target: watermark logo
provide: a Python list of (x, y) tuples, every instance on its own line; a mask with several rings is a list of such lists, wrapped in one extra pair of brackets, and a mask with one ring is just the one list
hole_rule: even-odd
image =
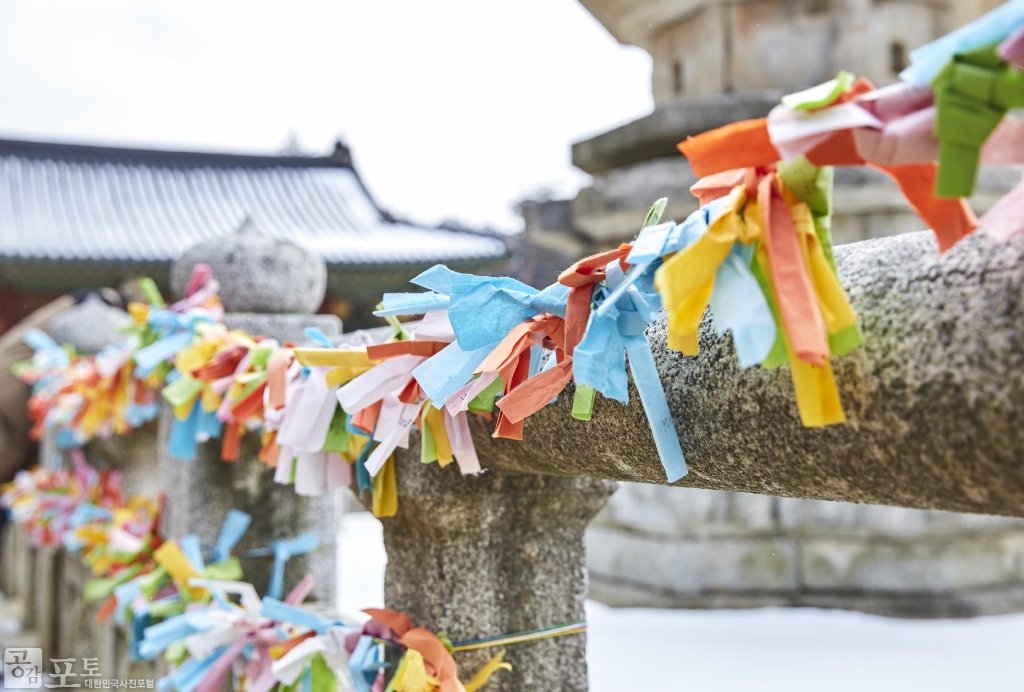
[(100, 689), (154, 689), (156, 682), (152, 679), (102, 679), (99, 667), (99, 658), (82, 658), (80, 666), (77, 658), (48, 659), (54, 669), (51, 671), (42, 669), (42, 650), (38, 648), (9, 648), (4, 650), (4, 689), (33, 689), (43, 687), (50, 689), (81, 688)]
[(6, 648), (4, 652), (4, 689), (35, 689), (42, 687), (42, 665), (43, 657), (41, 648)]

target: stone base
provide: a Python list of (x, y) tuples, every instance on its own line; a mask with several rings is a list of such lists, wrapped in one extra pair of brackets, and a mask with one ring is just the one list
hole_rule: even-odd
[(613, 606), (685, 608), (746, 608), (770, 606), (839, 608), (897, 617), (926, 618), (968, 617), (1024, 611), (1024, 520), (989, 516), (781, 498), (704, 490), (624, 484), (587, 532), (588, 566), (591, 576), (590, 597)]

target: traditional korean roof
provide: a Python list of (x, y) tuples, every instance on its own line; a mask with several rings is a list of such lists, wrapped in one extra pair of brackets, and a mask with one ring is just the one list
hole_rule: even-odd
[(503, 257), (508, 250), (501, 238), (463, 230), (430, 228), (395, 220), (377, 206), (355, 171), (347, 148), (339, 142), (332, 157), (256, 156), (117, 148), (0, 140), (0, 259), (162, 262), (173, 260), (196, 243), (233, 232), (249, 216), (267, 236), (291, 241), (320, 253), (329, 265), (417, 265), (436, 262), (485, 261)]

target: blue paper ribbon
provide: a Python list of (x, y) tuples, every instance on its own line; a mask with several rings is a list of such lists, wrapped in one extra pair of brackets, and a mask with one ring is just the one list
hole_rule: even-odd
[(372, 686), (378, 675), (379, 671), (387, 666), (383, 659), (380, 645), (375, 643), (373, 637), (366, 635), (361, 635), (348, 661), (348, 668), (357, 692), (371, 692)]
[(23, 335), (23, 341), (33, 349), (37, 354), (41, 354), (45, 356), (47, 365), (53, 367), (62, 367), (67, 366), (70, 362), (69, 356), (66, 350), (59, 345), (53, 338), (38, 328), (28, 328)]
[(251, 524), (252, 518), (250, 514), (232, 508), (227, 513), (215, 545), (211, 552), (211, 560), (216, 563), (229, 559), (231, 551), (239, 542)]
[(160, 338), (154, 343), (142, 348), (135, 352), (134, 357), (140, 375), (145, 376), (160, 364), (172, 357), (191, 344), (194, 333), (190, 330), (174, 332)]
[(145, 629), (149, 627), (152, 622), (152, 616), (148, 613), (142, 613), (133, 618), (129, 631), (129, 660), (134, 661), (141, 661), (143, 658), (140, 653), (140, 646)]
[(1024, 0), (1011, 0), (979, 18), (939, 39), (910, 52), (911, 65), (899, 74), (900, 80), (916, 85), (930, 84), (952, 57), (956, 54), (967, 52), (1003, 40), (1024, 23)]
[(271, 578), (266, 595), (275, 599), (280, 599), (283, 591), (285, 566), (292, 557), (314, 551), (319, 547), (318, 539), (315, 533), (309, 532), (291, 539), (274, 541), (269, 548), (249, 551), (247, 556), (273, 555), (274, 560)]
[(150, 661), (172, 644), (194, 633), (207, 630), (213, 627), (217, 624), (206, 611), (192, 611), (175, 616), (155, 625), (146, 628), (139, 649), (139, 653), (141, 657)]
[(81, 549), (82, 543), (74, 534), (73, 529), (96, 520), (109, 521), (113, 515), (109, 509), (86, 503), (78, 504), (66, 521), (66, 525), (70, 530), (66, 531), (62, 538), (63, 546), (73, 554), (77, 555)]
[(453, 342), (414, 369), (413, 376), (420, 385), (435, 408), (440, 409), (444, 404), (444, 400), (468, 382), (476, 369), (501, 341), (499, 340), (472, 351), (464, 351), (458, 342)]
[(217, 439), (221, 437), (223, 426), (223, 422), (218, 419), (215, 411), (207, 411), (203, 410), (201, 399), (197, 398), (196, 407), (199, 409), (195, 432), (197, 442), (209, 439)]
[(754, 247), (743, 245), (737, 242), (716, 273), (710, 304), (715, 330), (719, 337), (731, 330), (739, 364), (744, 369), (760, 363), (767, 357), (776, 339), (777, 325), (759, 284), (750, 268)]
[[(433, 291), (440, 296), (448, 296), (448, 316), (460, 346), (465, 351), (470, 352), (499, 341), (515, 326), (542, 312), (548, 312), (564, 318), (570, 288), (556, 283), (541, 291), (509, 277), (487, 277), (454, 272), (442, 265), (437, 265), (412, 279), (413, 283)], [(410, 301), (423, 294), (405, 294), (402, 300)], [(391, 294), (397, 306), (398, 294)]]
[(192, 692), (205, 677), (207, 673), (217, 659), (223, 654), (227, 646), (218, 649), (208, 657), (204, 659), (189, 658), (168, 675), (158, 680), (155, 688), (160, 692), (169, 692), (173, 690), (177, 692)]
[(117, 604), (115, 608), (114, 615), (115, 621), (123, 626), (128, 624), (125, 617), (126, 609), (141, 592), (141, 587), (137, 577), (113, 588), (113, 594)]
[(374, 311), (374, 315), (380, 317), (414, 315), (421, 314), (434, 309), (447, 309), (450, 301), (449, 296), (430, 291), (423, 293), (385, 293), (383, 297), (384, 309)]
[(196, 435), (202, 410), (201, 402), (197, 399), (193, 404), (192, 410), (187, 418), (182, 420), (175, 417), (168, 445), (169, 453), (179, 459), (186, 461), (194, 461), (196, 457), (197, 442)]
[[(776, 323), (766, 299), (750, 268), (753, 259), (754, 245), (746, 246), (737, 241), (733, 243), (730, 253), (716, 271), (710, 306), (716, 332), (720, 337), (728, 331), (732, 332), (734, 345), (740, 365), (745, 368), (761, 363), (771, 350), (776, 337)], [(728, 198), (718, 198), (689, 216), (680, 233), (669, 235), (663, 248), (663, 254), (678, 251), (695, 242), (727, 211)]]
[(179, 540), (179, 546), (182, 552), (192, 565), (195, 570), (200, 573), (205, 569), (205, 562), (202, 555), (199, 538), (196, 534), (189, 534)]
[[(372, 491), (372, 478), (366, 466), (366, 462), (374, 446), (371, 435), (371, 438), (365, 445), (356, 460), (355, 465), (357, 474), (358, 490), (360, 496), (367, 491)], [(366, 435), (360, 431), (359, 434)]]
[(262, 599), (261, 616), (276, 622), (286, 622), (300, 627), (304, 627), (315, 631), (319, 634), (323, 634), (331, 627), (342, 626), (342, 622), (322, 617), (288, 604), (276, 598), (267, 596)]
[[(676, 481), (687, 474), (685, 461), (645, 332), (646, 328), (661, 307), (660, 298), (656, 292), (641, 292), (636, 285), (628, 285), (618, 262), (608, 264), (606, 272), (606, 287), (600, 287), (593, 293), (599, 308), (592, 312), (585, 335), (573, 353), (573, 371), (577, 383), (594, 387), (605, 396), (628, 403), (628, 380), (625, 367), (628, 352), (630, 367), (669, 483)], [(640, 270), (630, 278), (635, 282), (644, 271)], [(624, 283), (626, 288), (618, 291)]]
[(321, 329), (317, 327), (306, 327), (303, 331), (305, 336), (318, 345), (324, 348), (329, 348), (333, 349), (334, 345), (331, 341)]
[(426, 270), (417, 276), (411, 279), (411, 283), (415, 284), (444, 296), (452, 296), (451, 276), (455, 273), (444, 265), (438, 264)]
[(160, 407), (158, 403), (143, 404), (131, 403), (124, 409), (124, 418), (131, 428), (138, 428), (146, 422), (155, 418), (159, 415)]

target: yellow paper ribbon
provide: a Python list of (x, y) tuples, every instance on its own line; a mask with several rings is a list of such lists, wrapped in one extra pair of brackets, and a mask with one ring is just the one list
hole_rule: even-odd
[(426, 421), (429, 426), (434, 439), (435, 447), (439, 466), (444, 467), (453, 462), (454, 459), (444, 423), (443, 415), (440, 409), (436, 409), (432, 406), (428, 406), (428, 410), (426, 416)]
[(353, 465), (362, 453), (366, 445), (370, 443), (370, 438), (362, 435), (352, 434), (349, 438), (349, 444), (348, 451), (340, 455), (349, 463)]
[(477, 672), (469, 682), (464, 685), (467, 692), (474, 692), (486, 684), (494, 673), (499, 670), (512, 670), (512, 665), (502, 660), (506, 650), (502, 650), (497, 654), (482, 668)]
[(218, 348), (220, 344), (216, 341), (203, 341), (187, 347), (178, 352), (173, 363), (180, 372), (189, 373), (210, 362)]
[(813, 217), (807, 204), (799, 201), (780, 179), (779, 184), (783, 199), (789, 208), (794, 226), (799, 237), (803, 253), (816, 293), (828, 334), (836, 334), (856, 324), (856, 315), (849, 303), (846, 294), (830, 266), (815, 232)]
[(395, 472), (394, 455), (388, 458), (383, 467), (373, 479), (372, 490), (372, 513), (374, 517), (379, 518), (390, 517), (396, 514), (398, 506), (397, 486)]
[(215, 412), (221, 404), (223, 399), (222, 395), (216, 393), (205, 383), (201, 393), (201, 398), (202, 410), (207, 413)]
[[(830, 361), (826, 359), (824, 367), (815, 366), (795, 356), (783, 323), (781, 330), (791, 368), (797, 405), (802, 424), (806, 427), (818, 427), (845, 422), (845, 418)], [(766, 248), (760, 244), (755, 253), (755, 257), (769, 286), (772, 282), (769, 261)]]
[(402, 660), (401, 664), (394, 677), (393, 688), (396, 692), (432, 692), (441, 684), (437, 678), (427, 674), (423, 657), (421, 653), (414, 649), (408, 649)]
[(153, 557), (157, 564), (161, 565), (178, 585), (190, 594), (194, 600), (201, 600), (209, 594), (205, 588), (189, 586), (189, 579), (200, 576), (176, 543), (167, 541), (154, 551)]
[(309, 348), (295, 348), (294, 353), (297, 360), (301, 365), (313, 367), (333, 367), (325, 375), (328, 387), (338, 386), (351, 380), (369, 370), (380, 362), (369, 359), (365, 350), (352, 350)]
[(668, 347), (691, 356), (697, 355), (699, 325), (713, 292), (715, 274), (731, 251), (736, 241), (749, 244), (761, 237), (762, 231), (758, 215), (750, 213), (757, 203), (747, 204), (744, 186), (738, 186), (729, 194), (722, 215), (714, 221), (702, 236), (666, 261), (655, 273), (655, 285), (669, 314), (668, 325)]

